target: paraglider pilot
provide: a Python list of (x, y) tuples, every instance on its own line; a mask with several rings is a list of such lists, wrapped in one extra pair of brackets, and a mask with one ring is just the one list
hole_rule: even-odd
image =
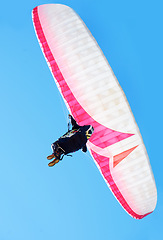
[(54, 158), (54, 160), (49, 163), (48, 166), (52, 167), (53, 166), (57, 163), (66, 155), (70, 153), (75, 152), (81, 149), (84, 152), (88, 151), (87, 150), (86, 144), (88, 140), (91, 136), (94, 130), (92, 126), (91, 125), (87, 125), (81, 126), (77, 124), (77, 123), (71, 115), (69, 115), (70, 121), (71, 119), (72, 130), (68, 130), (65, 134), (52, 144), (51, 146), (53, 153), (46, 158), (49, 160), (50, 160)]

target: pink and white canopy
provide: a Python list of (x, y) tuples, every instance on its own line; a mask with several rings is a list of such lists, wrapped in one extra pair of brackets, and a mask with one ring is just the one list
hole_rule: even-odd
[(119, 84), (110, 66), (92, 35), (78, 15), (68, 6), (57, 4), (49, 4), (39, 6), (33, 9), (33, 21), (37, 37), (49, 67), (62, 96), (70, 112), (80, 125), (91, 124), (95, 130), (88, 143), (89, 150), (98, 168), (110, 189), (124, 209), (134, 218), (140, 219), (152, 212), (155, 208), (157, 199), (157, 192), (147, 153), (140, 133), (124, 93)]

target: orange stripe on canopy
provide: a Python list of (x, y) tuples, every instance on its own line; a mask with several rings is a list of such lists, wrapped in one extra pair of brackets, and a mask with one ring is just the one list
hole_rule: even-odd
[(113, 159), (113, 167), (114, 167), (119, 164), (122, 160), (128, 156), (138, 145), (134, 147), (119, 154), (114, 156)]

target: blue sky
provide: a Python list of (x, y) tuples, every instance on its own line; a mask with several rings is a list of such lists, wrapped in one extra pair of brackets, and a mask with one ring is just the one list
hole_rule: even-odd
[[(131, 1), (89, 0), (38, 1), (30, 0), (24, 1), (11, 1), (1, 3), (0, 26), (1, 31), (0, 46), (1, 50), (0, 71), (0, 144), (1, 153), (0, 184), (1, 193), (0, 202), (0, 239), (5, 240), (43, 240), (47, 239), (68, 240), (100, 240), (105, 239), (156, 240), (163, 239), (162, 226), (163, 202), (163, 177), (162, 170), (163, 166), (162, 151), (163, 119), (162, 112), (163, 94), (162, 67), (163, 45), (162, 47), (163, 37), (162, 29), (163, 17), (162, 12), (163, 4), (161, 0), (150, 1), (144, 0)], [(66, 158), (52, 169), (48, 167), (46, 157), (51, 151), (50, 144), (67, 130), (65, 114), (67, 113), (41, 51), (34, 32), (31, 16), (31, 12), (34, 7), (46, 3), (61, 3), (72, 7), (84, 21), (97, 41), (109, 62), (127, 97), (143, 137), (149, 156), (156, 182), (158, 193), (158, 202), (154, 213), (141, 220), (136, 220), (130, 217), (121, 207), (108, 188), (89, 154), (85, 155), (81, 152), (76, 152), (72, 158)]]

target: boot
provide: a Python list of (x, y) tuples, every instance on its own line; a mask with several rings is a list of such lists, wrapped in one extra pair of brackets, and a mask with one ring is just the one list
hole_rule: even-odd
[(55, 157), (54, 153), (53, 153), (46, 158), (49, 160), (50, 160), (54, 158)]
[(55, 164), (59, 162), (59, 159), (55, 159), (49, 163), (48, 166), (51, 167), (55, 165)]

